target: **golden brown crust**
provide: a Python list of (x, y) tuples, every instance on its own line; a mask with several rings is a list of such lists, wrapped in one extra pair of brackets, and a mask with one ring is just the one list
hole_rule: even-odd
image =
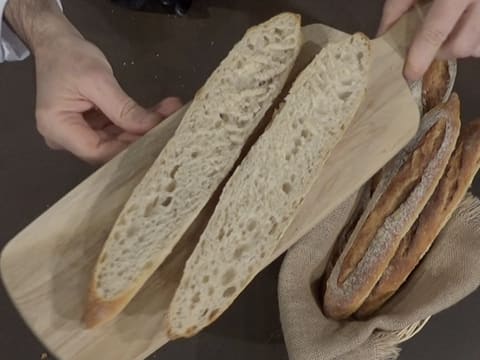
[(449, 161), (445, 173), (431, 198), (415, 224), (403, 239), (394, 258), (378, 283), (357, 313), (357, 317), (364, 318), (380, 308), (389, 298), (393, 296), (415, 268), (431, 246), (466, 194), (480, 166), (480, 119), (470, 123), (463, 129), (456, 148)]
[(90, 295), (89, 298), (87, 307), (83, 319), (84, 324), (88, 328), (92, 328), (100, 326), (109, 321), (117, 315), (121, 310), (124, 306), (123, 301), (119, 300), (113, 301), (106, 301), (102, 300)]
[(422, 94), (422, 99), (424, 111), (425, 113), (432, 109), (436, 106), (443, 102), (445, 95), (449, 89), (450, 83), (452, 80), (450, 74), (448, 61), (444, 60), (435, 60), (433, 62), (423, 77)]
[(376, 184), (373, 178), (363, 188), (357, 200), (357, 202), (347, 222), (341, 231), (331, 251), (324, 275), (324, 279), (328, 279), (334, 266), (344, 249), (347, 243), (362, 215), (366, 209), (366, 207), (375, 189)]
[(397, 174), (393, 179), (379, 201), (376, 208), (371, 212), (358, 234), (355, 241), (345, 257), (340, 272), (338, 280), (340, 286), (344, 282), (356, 267), (365, 254), (380, 225), (384, 223), (385, 219), (395, 211), (406, 199), (412, 191), (418, 184), (426, 168), (440, 148), (444, 137), (447, 118), (442, 118), (430, 129), (419, 146), (411, 155), (410, 159), (405, 163)]
[(98, 327), (108, 322), (114, 318), (126, 307), (137, 291), (137, 289), (132, 289), (120, 297), (118, 297), (113, 300), (107, 300), (99, 298), (96, 294), (95, 287), (95, 280), (93, 279), (90, 286), (85, 311), (82, 320), (87, 328), (93, 328)]
[(325, 316), (336, 319), (346, 319), (356, 312), (371, 292), (394, 256), (402, 239), (413, 225), (435, 190), (454, 150), (460, 127), (459, 110), (460, 104), (458, 98), (454, 93), (448, 103), (440, 105), (427, 114), (415, 139), (383, 170), (384, 174), (371, 201), (349, 240), (345, 250), (341, 255), (327, 281), (323, 304)]

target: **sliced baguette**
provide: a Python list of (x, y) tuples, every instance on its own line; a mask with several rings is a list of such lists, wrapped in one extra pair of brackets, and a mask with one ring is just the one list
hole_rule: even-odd
[(406, 280), (430, 248), (440, 232), (464, 198), (480, 166), (480, 119), (467, 124), (463, 129), (456, 148), (449, 161), (445, 173), (431, 198), (414, 225), (402, 240), (395, 256), (377, 284), (355, 315), (359, 318), (365, 318), (380, 308), (386, 301), (392, 297)]
[(107, 239), (94, 270), (84, 321), (88, 327), (96, 326), (111, 319), (123, 309), (157, 268), (162, 263), (231, 170), (239, 156), (245, 143), (283, 88), (301, 47), (301, 21), (299, 15), (283, 13), (249, 30), (240, 42), (231, 51), (197, 94), (176, 132), (132, 194), (122, 210)]
[(270, 127), (258, 140), (226, 185), (214, 213), (195, 250), (187, 262), (182, 279), (169, 309), (169, 336), (173, 338), (192, 336), (220, 316), (269, 260), (328, 156), (340, 139), (351, 122), (365, 93), (371, 58), (370, 42), (363, 34), (356, 34), (345, 41), (327, 45), (295, 81), (283, 106), (273, 120)]
[(432, 195), (444, 172), (454, 148), (459, 134), (460, 124), (460, 105), (458, 97), (454, 93), (448, 103), (439, 105), (428, 113), (422, 121), (420, 129), (416, 136), (399, 155), (394, 158), (382, 171), (382, 176), (368, 205), (366, 210), (355, 227), (344, 251), (337, 261), (327, 281), (323, 304), (323, 309), (326, 316), (335, 319), (346, 319), (358, 310), (378, 281), (394, 256), (401, 240), (412, 226)]

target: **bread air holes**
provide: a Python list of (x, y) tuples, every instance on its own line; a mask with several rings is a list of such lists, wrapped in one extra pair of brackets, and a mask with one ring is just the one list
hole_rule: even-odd
[(196, 152), (192, 152), (191, 157), (192, 159), (196, 159), (198, 157), (199, 153), (200, 152), (194, 151)]
[(198, 291), (192, 298), (192, 303), (195, 304), (196, 304), (200, 302), (200, 294)]
[(220, 241), (222, 241), (225, 235), (225, 232), (223, 228), (221, 228), (219, 232), (218, 239)]
[(174, 167), (170, 173), (170, 177), (173, 179), (175, 176), (180, 167), (180, 165), (178, 165), (174, 166)]
[(265, 80), (262, 80), (258, 82), (258, 87), (265, 87), (263, 86), (268, 85), (272, 84), (273, 80), (274, 79), (269, 79)]
[(214, 288), (213, 287), (209, 287), (208, 291), (208, 295), (210, 296), (213, 295), (214, 291)]
[(241, 245), (236, 248), (234, 252), (234, 259), (239, 259), (246, 250), (247, 250), (248, 246), (246, 245)]
[(290, 194), (290, 193), (292, 190), (292, 185), (289, 183), (284, 183), (282, 186), (282, 190), (286, 195)]
[(138, 229), (137, 227), (133, 226), (131, 226), (131, 227), (127, 229), (127, 236), (130, 237), (134, 236), (137, 233)]
[(172, 201), (172, 197), (167, 197), (162, 203), (161, 205), (164, 207), (168, 207), (171, 203)]
[(236, 273), (234, 269), (229, 269), (223, 274), (222, 279), (222, 285), (225, 286), (229, 284), (235, 279)]
[(310, 133), (311, 132), (305, 129), (304, 128), (301, 132), (301, 134), (302, 138), (307, 139), (309, 139), (310, 138), (312, 134)]
[(237, 123), (238, 128), (245, 128), (247, 126), (248, 122), (248, 120), (244, 120), (246, 119), (242, 120), (239, 120)]
[(228, 288), (223, 292), (223, 297), (226, 298), (230, 297), (235, 294), (236, 290), (236, 288), (237, 287), (233, 286)]
[(220, 113), (219, 116), (220, 117), (222, 121), (227, 122), (228, 120), (228, 115), (227, 115), (224, 113)]
[(209, 316), (209, 320), (211, 321), (214, 320), (219, 312), (219, 309), (216, 309), (212, 311), (211, 312)]
[(343, 101), (347, 101), (351, 96), (353, 92), (349, 91), (344, 91), (346, 92), (340, 92), (338, 95), (339, 98)]
[(247, 226), (247, 231), (251, 232), (252, 231), (256, 228), (257, 224), (258, 223), (254, 220), (249, 220)]
[(201, 282), (205, 284), (209, 282), (210, 278), (208, 275), (204, 275), (206, 276), (203, 276), (202, 280), (203, 281)]
[(277, 225), (279, 225), (275, 222), (273, 222), (272, 225), (271, 230), (270, 228), (269, 235), (270, 235), (274, 234), (277, 228)]
[(153, 214), (155, 206), (157, 205), (159, 198), (157, 195), (154, 199), (145, 206), (144, 217), (149, 217)]
[(173, 181), (169, 182), (165, 188), (166, 191), (170, 193), (174, 192), (176, 188), (176, 182), (175, 180), (171, 180)]

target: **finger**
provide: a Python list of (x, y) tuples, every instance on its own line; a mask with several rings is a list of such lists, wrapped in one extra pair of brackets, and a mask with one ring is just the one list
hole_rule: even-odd
[(111, 140), (115, 139), (122, 142), (129, 144), (132, 143), (142, 137), (141, 136), (141, 135), (134, 134), (126, 132), (124, 130), (113, 124), (112, 124), (99, 131), (103, 134), (104, 138)]
[(443, 59), (465, 58), (475, 54), (478, 46), (480, 45), (480, 5), (477, 3), (471, 5), (463, 15), (456, 27), (440, 50), (439, 53), (439, 57)]
[(106, 116), (109, 120), (128, 132), (143, 134), (155, 126), (161, 119), (161, 115), (154, 112), (148, 111), (139, 105), (123, 91), (118, 83), (112, 75), (107, 73), (90, 80), (86, 81), (85, 87), (83, 95), (92, 101)]
[(420, 79), (423, 75), (437, 54), (440, 48), (454, 28), (457, 22), (465, 10), (465, 6), (459, 6), (459, 2), (465, 3), (465, 0), (458, 0), (454, 1), (448, 0), (436, 0), (433, 4), (426, 17), (423, 25), (415, 37), (409, 50), (405, 67), (404, 72), (405, 77), (411, 81)]
[(83, 116), (85, 120), (89, 125), (94, 130), (106, 128), (104, 127), (112, 123), (110, 121), (104, 114), (98, 110), (91, 110), (83, 114)]
[(180, 99), (176, 97), (168, 97), (164, 99), (160, 102), (161, 103), (156, 104), (153, 109), (156, 112), (160, 114), (164, 117), (168, 117), (169, 116), (181, 108), (183, 105)]
[(100, 131), (96, 132), (90, 128), (81, 116), (77, 114), (72, 114), (51, 128), (49, 138), (64, 149), (71, 152), (78, 157), (90, 163), (95, 164), (104, 162), (110, 159), (129, 145), (116, 139), (113, 140)]
[(101, 130), (110, 136), (112, 138), (114, 138), (125, 132), (124, 130), (114, 124), (108, 124), (110, 125), (106, 126)]
[(383, 12), (382, 17), (378, 31), (376, 36), (381, 36), (406, 12), (412, 7), (416, 0), (386, 0), (383, 8)]
[(62, 147), (53, 141), (49, 140), (50, 139), (45, 138), (45, 142), (48, 147), (53, 150), (62, 150)]

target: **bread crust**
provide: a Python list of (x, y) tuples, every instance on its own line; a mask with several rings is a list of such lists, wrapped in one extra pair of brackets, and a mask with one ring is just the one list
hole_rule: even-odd
[(456, 77), (457, 71), (457, 62), (454, 60), (434, 60), (421, 80), (413, 82), (410, 86), (413, 95), (418, 105), (421, 114), (425, 114), (438, 105), (448, 100), (452, 92)]
[(448, 102), (440, 105), (428, 113), (422, 122), (421, 129), (414, 140), (387, 166), (367, 209), (354, 230), (346, 248), (337, 262), (327, 282), (323, 306), (326, 316), (336, 319), (345, 319), (357, 311), (380, 278), (395, 254), (400, 243), (423, 209), (437, 186), (453, 151), (459, 134), (460, 124), (460, 102), (455, 93)]
[(450, 159), (444, 174), (432, 197), (414, 225), (402, 240), (395, 256), (369, 296), (355, 315), (360, 318), (365, 318), (380, 308), (387, 300), (393, 296), (405, 281), (428, 251), (441, 231), (463, 199), (469, 188), (480, 166), (480, 118), (463, 128), (455, 150)]

